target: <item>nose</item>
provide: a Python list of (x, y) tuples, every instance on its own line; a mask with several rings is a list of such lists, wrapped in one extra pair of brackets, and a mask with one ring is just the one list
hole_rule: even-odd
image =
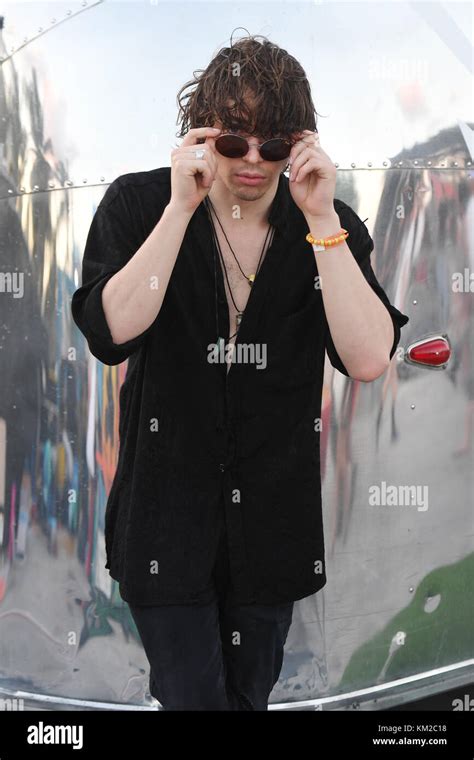
[(244, 158), (244, 159), (250, 163), (259, 163), (262, 161), (258, 147), (255, 145), (250, 145), (247, 153)]

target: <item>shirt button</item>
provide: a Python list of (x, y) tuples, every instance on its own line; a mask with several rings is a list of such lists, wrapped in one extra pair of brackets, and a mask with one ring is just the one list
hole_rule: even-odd
[(224, 463), (220, 463), (219, 466), (220, 469), (223, 473), (225, 470), (225, 465)]

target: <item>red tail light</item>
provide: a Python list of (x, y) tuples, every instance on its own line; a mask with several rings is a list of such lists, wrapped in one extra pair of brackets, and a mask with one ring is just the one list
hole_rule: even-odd
[(411, 363), (436, 368), (442, 368), (447, 364), (451, 356), (451, 348), (447, 336), (437, 336), (424, 339), (417, 342), (408, 347), (407, 351), (406, 360)]

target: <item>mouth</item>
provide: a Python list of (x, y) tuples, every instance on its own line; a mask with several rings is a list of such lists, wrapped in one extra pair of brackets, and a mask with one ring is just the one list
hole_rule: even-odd
[(256, 185), (262, 182), (266, 178), (262, 175), (245, 172), (236, 174), (237, 179), (243, 184), (252, 185)]

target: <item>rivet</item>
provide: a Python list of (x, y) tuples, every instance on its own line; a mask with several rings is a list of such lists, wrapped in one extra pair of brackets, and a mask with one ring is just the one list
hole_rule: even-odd
[(51, 24), (55, 24), (56, 23), (56, 19), (54, 17), (51, 21)]
[(410, 407), (411, 409), (415, 409), (417, 407), (413, 404), (411, 404)]
[(467, 161), (466, 165), (469, 166), (471, 166), (471, 161)]
[(388, 164), (388, 162), (387, 161), (383, 161), (383, 166), (387, 166)]
[(355, 163), (351, 163), (351, 167), (354, 168), (355, 168), (356, 164)]
[(43, 30), (43, 29), (41, 26), (39, 29), (38, 27), (38, 31), (40, 34)]
[(399, 166), (402, 166), (403, 164), (402, 160), (401, 162), (400, 160), (398, 163)]
[(39, 190), (39, 186), (37, 185), (36, 184), (33, 188), (33, 191), (37, 191)]
[(417, 299), (415, 299), (411, 302), (415, 305), (417, 305)]
[(50, 188), (54, 188), (55, 187), (55, 183), (51, 181), (48, 184), (48, 185)]
[(444, 168), (445, 167), (445, 163), (441, 163), (440, 166)]
[(23, 42), (26, 43), (28, 42), (28, 37), (24, 37)]
[(334, 164), (337, 169), (339, 167), (339, 163), (335, 162), (337, 163)]
[(66, 185), (70, 186), (74, 183), (70, 180), (67, 180), (66, 183)]
[(455, 168), (456, 167), (458, 167), (458, 163), (456, 160), (454, 163)]
[(13, 194), (13, 190), (12, 189), (8, 189), (8, 193), (11, 194)]
[(82, 180), (85, 185), (87, 183), (87, 179), (86, 178)]
[(20, 192), (23, 192), (21, 193), (25, 192), (25, 188), (24, 187), (20, 187)]
[(414, 162), (415, 167), (416, 166), (418, 165), (418, 161), (416, 159)]
[(372, 167), (372, 162), (368, 162), (368, 167)]
[(410, 593), (413, 593), (414, 589), (413, 587), (410, 587), (409, 590)]
[(427, 163), (428, 166), (431, 166), (432, 164), (431, 160), (430, 162), (429, 160)]
[(105, 179), (102, 175), (100, 178), (101, 183), (102, 182), (106, 181), (105, 180)]
[(72, 12), (71, 10), (68, 10), (66, 15), (70, 16)]

